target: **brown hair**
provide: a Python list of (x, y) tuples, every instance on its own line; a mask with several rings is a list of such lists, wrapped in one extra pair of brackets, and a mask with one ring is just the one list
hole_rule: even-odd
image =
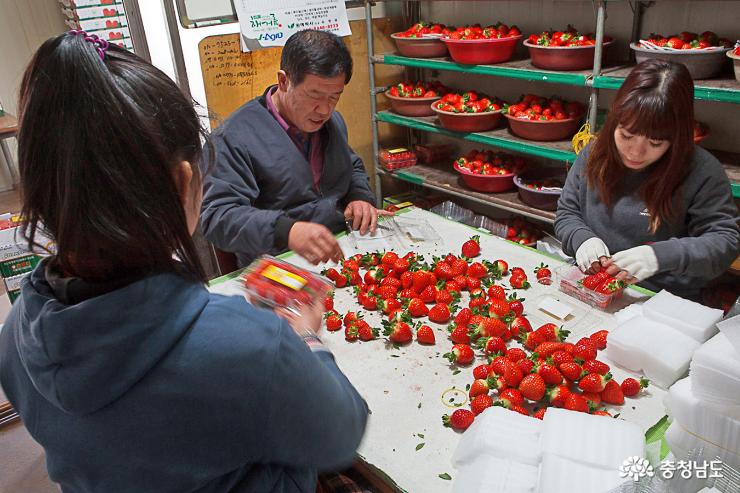
[(667, 61), (652, 59), (636, 65), (618, 91), (604, 125), (590, 152), (586, 173), (589, 185), (597, 187), (602, 201), (610, 208), (615, 199), (614, 187), (626, 171), (619, 155), (613, 134), (620, 125), (632, 134), (643, 135), (650, 139), (671, 141), (671, 145), (664, 155), (649, 167), (650, 173), (639, 190), (650, 215), (650, 231), (654, 233), (662, 222), (670, 222), (675, 213), (673, 204), (682, 182), (688, 173), (688, 168), (693, 151), (693, 131), (694, 113), (693, 100), (694, 86), (690, 74), (684, 65)]

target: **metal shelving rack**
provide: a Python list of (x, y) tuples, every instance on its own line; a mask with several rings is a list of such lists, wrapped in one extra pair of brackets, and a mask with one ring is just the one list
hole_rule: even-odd
[[(557, 72), (538, 69), (528, 60), (516, 60), (494, 65), (463, 65), (446, 58), (423, 59), (406, 57), (395, 54), (375, 54), (372, 26), (372, 1), (365, 0), (372, 123), (374, 166), (377, 202), (382, 203), (381, 175), (385, 175), (431, 189), (466, 198), (476, 202), (519, 213), (544, 222), (554, 222), (554, 213), (531, 208), (519, 201), (516, 193), (500, 194), (482, 194), (457, 185), (457, 174), (447, 166), (417, 165), (410, 169), (388, 172), (379, 167), (377, 158), (379, 150), (378, 133), (378, 121), (421, 131), (443, 135), (533, 156), (571, 163), (577, 158), (568, 141), (550, 143), (529, 141), (515, 137), (504, 129), (480, 133), (459, 133), (440, 128), (434, 117), (411, 118), (384, 111), (378, 112), (376, 97), (386, 89), (375, 85), (375, 64), (402, 66), (417, 69), (428, 69), (487, 75), (491, 76), (585, 87), (590, 89), (588, 121), (592, 129), (596, 128), (599, 91), (618, 89), (631, 69), (631, 65), (602, 68), (602, 49), (607, 3), (621, 0), (596, 0), (596, 46), (593, 70), (570, 72)], [(740, 83), (731, 78), (695, 81), (695, 99), (740, 104)], [(740, 155), (717, 151), (717, 156), (725, 167), (732, 183), (733, 195), (740, 198)], [(650, 3), (640, 0), (635, 5), (633, 24), (633, 37), (638, 38), (641, 12)]]

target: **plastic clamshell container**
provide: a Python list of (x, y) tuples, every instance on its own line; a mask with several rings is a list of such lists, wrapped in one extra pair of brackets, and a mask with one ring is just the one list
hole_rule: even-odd
[(467, 133), (482, 132), (495, 129), (500, 124), (502, 111), (501, 110), (476, 113), (456, 113), (444, 111), (436, 108), (433, 103), (430, 107), (438, 116), (441, 126), (448, 130)]
[(425, 58), (446, 57), (448, 54), (448, 47), (440, 40), (439, 36), (426, 36), (419, 38), (410, 38), (398, 36), (402, 33), (395, 33), (390, 36), (393, 39), (400, 54), (407, 57), (418, 58)]
[(616, 299), (622, 296), (622, 289), (608, 295), (602, 294), (584, 287), (580, 282), (587, 276), (581, 272), (578, 267), (567, 264), (555, 269), (554, 273), (556, 281), (561, 291), (590, 305), (604, 310)]
[(735, 54), (734, 49), (727, 52), (727, 56), (733, 60), (733, 66), (735, 78), (740, 83), (740, 55)]
[(514, 186), (513, 180), (515, 175), (511, 173), (504, 175), (486, 175), (473, 173), (461, 167), (457, 163), (453, 163), (454, 168), (461, 176), (465, 184), (472, 189), (481, 192), (505, 192), (511, 190)]
[(562, 188), (551, 190), (538, 190), (527, 187), (525, 183), (527, 180), (548, 178), (557, 179), (564, 183), (565, 181), (565, 174), (563, 170), (555, 169), (542, 168), (530, 170), (520, 175), (514, 176), (513, 183), (518, 189), (519, 198), (525, 203), (536, 208), (546, 210), (556, 210), (558, 201), (562, 192)]
[(431, 107), (431, 104), (441, 98), (442, 96), (413, 98), (409, 97), (398, 97), (390, 95), (387, 91), (383, 93), (389, 100), (391, 104), (391, 109), (395, 112), (401, 115), (414, 117), (423, 116), (433, 116), (434, 112)]
[[(592, 69), (593, 65), (595, 49), (595, 45), (589, 46), (542, 46), (531, 44), (525, 40), (523, 44), (528, 48), (530, 55), (532, 64), (536, 67), (548, 70), (559, 71), (568, 71)], [(603, 42), (603, 51), (605, 57), (613, 41)]]
[(442, 42), (448, 47), (451, 59), (457, 63), (464, 64), (474, 65), (481, 64), (493, 64), (505, 62), (511, 59), (514, 54), (518, 42), (523, 36), (488, 39), (462, 40), (457, 40), (443, 37)]
[(659, 59), (679, 63), (685, 65), (693, 79), (707, 79), (718, 76), (722, 71), (727, 62), (726, 57), (726, 53), (732, 49), (730, 48), (707, 51), (698, 49), (692, 50), (682, 50), (670, 51), (658, 50), (640, 47), (634, 41), (629, 47), (635, 52), (636, 62), (639, 63), (648, 59)]
[(566, 139), (570, 139), (578, 130), (581, 122), (581, 118), (571, 118), (563, 120), (552, 120), (548, 121), (517, 118), (508, 114), (503, 115), (508, 119), (510, 131), (515, 135), (528, 140), (539, 141), (554, 141)]
[(256, 305), (270, 308), (283, 307), (290, 309), (296, 309), (303, 305), (312, 303), (314, 299), (323, 295), (332, 288), (330, 280), (284, 261), (268, 255), (262, 255), (251, 263), (246, 269), (242, 277), (243, 282), (249, 301)]
[(416, 155), (408, 149), (404, 148), (395, 148), (393, 149), (384, 149), (380, 151), (378, 156), (381, 166), (385, 169), (390, 171), (410, 167), (416, 165), (417, 161)]

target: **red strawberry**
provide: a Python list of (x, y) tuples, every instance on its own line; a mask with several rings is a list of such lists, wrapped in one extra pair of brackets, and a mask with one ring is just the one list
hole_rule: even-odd
[(346, 327), (344, 331), (345, 335), (345, 340), (349, 342), (353, 342), (357, 340), (359, 337), (358, 329), (356, 325), (352, 325), (347, 327)]
[(389, 315), (401, 309), (402, 305), (401, 302), (394, 298), (390, 298), (388, 299), (379, 301), (378, 304), (379, 309), (383, 311), (383, 313)]
[(581, 366), (574, 362), (564, 362), (557, 366), (563, 376), (569, 380), (573, 382), (579, 381), (583, 372)]
[(596, 290), (597, 287), (610, 277), (605, 271), (601, 271), (597, 273), (586, 277), (581, 281), (583, 287), (592, 290)]
[(499, 400), (495, 405), (500, 405), (508, 409), (509, 409), (513, 406), (522, 406), (525, 404), (524, 397), (521, 392), (521, 391), (515, 388), (509, 388), (502, 390), (499, 394)]
[(339, 316), (333, 315), (332, 315), (326, 318), (326, 324), (327, 330), (332, 331), (336, 331), (342, 328), (342, 321)]
[(480, 252), (479, 237), (477, 235), (472, 237), (462, 245), (462, 254), (464, 257), (471, 258), (478, 256)]
[(489, 388), (497, 390), (499, 393), (504, 390), (508, 387), (503, 376), (501, 375), (492, 374), (487, 378), (488, 382)]
[(435, 276), (439, 279), (447, 280), (453, 278), (454, 276), (451, 265), (443, 261), (439, 261), (435, 266), (434, 271)]
[(434, 345), (436, 341), (434, 332), (432, 328), (427, 325), (421, 325), (417, 330), (416, 336), (417, 340), (420, 344)]
[(410, 326), (406, 323), (402, 321), (391, 322), (389, 321), (383, 321), (384, 330), (383, 334), (388, 337), (391, 342), (398, 344), (402, 344), (411, 342), (413, 335)]
[(544, 419), (544, 416), (547, 410), (546, 406), (545, 408), (539, 408), (535, 410), (532, 416), (535, 418), (542, 420)]
[(476, 416), (482, 412), (487, 408), (492, 406), (493, 402), (492, 398), (488, 395), (479, 395), (472, 399), (470, 406), (472, 411)]
[[(559, 350), (552, 353), (552, 359), (555, 364), (559, 367), (561, 363), (569, 362), (573, 362), (573, 358), (571, 354), (564, 350)], [(562, 342), (557, 344), (563, 344)]]
[(611, 414), (605, 410), (598, 410), (593, 412), (590, 414), (602, 416), (607, 416), (611, 417)]
[(544, 342), (540, 334), (533, 332), (521, 332), (520, 335), (520, 340), (527, 349), (534, 350), (540, 343)]
[(521, 316), (524, 310), (523, 303), (524, 299), (517, 298), (515, 291), (513, 294), (508, 297), (509, 309), (513, 312), (515, 316)]
[(506, 275), (509, 269), (508, 264), (508, 263), (501, 259), (499, 259), (494, 262), (497, 266), (498, 270), (502, 275)]
[(455, 325), (452, 329), (449, 337), (452, 342), (456, 344), (469, 344), (471, 341), (470, 337), (468, 333), (468, 327), (464, 325)]
[(415, 292), (420, 293), (430, 284), (431, 280), (431, 276), (429, 272), (422, 270), (413, 273), (412, 285), (411, 287)]
[(528, 416), (529, 416), (529, 411), (525, 408), (521, 406), (517, 406), (515, 405), (510, 408), (511, 411), (517, 412), (523, 415)]
[(378, 309), (378, 297), (374, 296), (369, 296), (365, 295), (357, 298), (364, 309), (369, 311), (373, 311)]
[(598, 393), (604, 390), (606, 382), (608, 382), (611, 378), (611, 374), (601, 375), (597, 373), (591, 373), (582, 377), (579, 382), (578, 387), (585, 392), (591, 392)]
[(448, 305), (452, 303), (455, 299), (450, 292), (446, 289), (439, 289), (435, 298), (436, 303), (442, 303)]
[(399, 257), (398, 256), (395, 252), (389, 251), (383, 254), (381, 258), (381, 263), (385, 265), (392, 266), (393, 266), (396, 261)]
[(472, 384), (469, 390), (469, 397), (472, 399), (479, 395), (488, 394), (489, 390), (490, 390), (488, 384), (487, 379), (476, 379)]
[(412, 287), (413, 283), (413, 273), (409, 271), (407, 271), (402, 274), (401, 275), (399, 279), (400, 280), (402, 289), (409, 289)]
[(463, 308), (455, 315), (454, 322), (457, 324), (467, 324), (472, 316), (472, 311), (468, 308)]
[(601, 375), (605, 375), (609, 373), (610, 369), (609, 365), (598, 360), (589, 360), (584, 362), (583, 367), (584, 370), (589, 373), (596, 373)]
[(402, 299), (407, 299), (409, 300), (418, 297), (418, 295), (414, 290), (409, 288), (410, 289), (404, 289), (399, 293), (399, 297)]
[(466, 409), (458, 409), (453, 412), (451, 416), (445, 415), (442, 417), (444, 426), (454, 428), (452, 429), (463, 431), (467, 429), (473, 422), (475, 418), (475, 414), (471, 411)]
[(557, 351), (561, 351), (569, 344), (567, 343), (552, 341), (540, 343), (533, 351), (543, 358), (546, 358), (552, 355)]
[(626, 378), (621, 384), (621, 388), (623, 392), (624, 396), (632, 397), (638, 394), (643, 388), (647, 388), (649, 384), (649, 380), (641, 377), (639, 381), (633, 378)]
[(411, 316), (415, 318), (427, 316), (426, 315), (430, 312), (424, 301), (419, 298), (412, 298), (408, 304), (407, 309)]
[(489, 355), (497, 353), (500, 354), (505, 354), (507, 351), (506, 343), (504, 341), (501, 337), (492, 336), (488, 337), (482, 338), (477, 341), (477, 346), (481, 349), (483, 349), (484, 353)]
[(450, 263), (454, 277), (458, 276), (463, 275), (467, 272), (468, 263), (463, 259), (457, 259)]
[(472, 277), (478, 279), (485, 277), (488, 273), (487, 269), (482, 263), (478, 262), (474, 262), (468, 266), (466, 274), (468, 277)]
[(569, 335), (569, 331), (563, 329), (552, 323), (546, 323), (534, 331), (541, 338), (542, 342), (561, 342)]
[(503, 287), (499, 285), (491, 285), (488, 289), (487, 295), (491, 299), (506, 299), (506, 295)]
[(547, 385), (559, 385), (563, 383), (563, 377), (559, 370), (555, 366), (545, 363), (538, 366), (538, 370), (537, 371)]
[(572, 354), (574, 358), (578, 358), (584, 361), (591, 360), (595, 359), (597, 355), (597, 351), (596, 347), (592, 341), (587, 338), (583, 338), (577, 342), (575, 346)]
[(499, 299), (494, 299), (490, 301), (489, 310), (489, 316), (500, 320), (504, 320), (509, 316), (510, 312), (509, 304), (507, 301)]
[(328, 296), (324, 299), (324, 308), (326, 311), (333, 310), (334, 308), (334, 303), (333, 294)]
[(566, 398), (564, 408), (573, 411), (588, 413), (589, 411), (589, 407), (587, 402), (585, 398), (580, 394), (570, 393)]
[(527, 358), (527, 354), (521, 349), (516, 347), (507, 350), (505, 355), (508, 360), (513, 362), (517, 362)]
[(601, 403), (602, 399), (599, 393), (589, 392), (583, 392), (583, 396), (586, 400), (590, 408), (594, 409), (598, 407)]
[(542, 284), (550, 284), (549, 280), (550, 280), (552, 273), (548, 266), (543, 263), (541, 263), (535, 270), (537, 280)]
[(355, 312), (350, 311), (345, 315), (343, 321), (343, 325), (348, 328), (351, 324), (357, 320), (362, 318), (362, 315), (359, 314)]
[(527, 374), (532, 372), (534, 368), (535, 364), (532, 360), (528, 359), (525, 358), (518, 361), (517, 364), (522, 372), (522, 374)]
[(510, 329), (514, 332), (515, 335), (524, 332), (531, 332), (532, 328), (530, 323), (526, 317), (522, 316), (516, 316), (512, 321), (510, 325)]
[(482, 306), (485, 304), (485, 298), (481, 297), (474, 297), (470, 299), (468, 307), (469, 309), (473, 310)]
[(473, 369), (473, 373), (474, 379), (483, 379), (488, 377), (490, 371), (489, 366), (485, 364), (482, 364), (477, 366)]
[(589, 337), (596, 346), (598, 350), (603, 350), (607, 347), (607, 342), (608, 330), (599, 330), (593, 334)]
[(369, 324), (363, 320), (357, 321), (357, 333), (360, 340), (364, 341), (368, 341), (373, 340), (377, 337), (378, 333), (378, 329), (374, 328), (371, 328)]
[(379, 269), (371, 269), (366, 272), (363, 278), (365, 284), (370, 285), (376, 285), (379, 281), (383, 279), (383, 272)]
[(462, 288), (456, 281), (452, 280), (448, 280), (445, 285), (445, 289), (447, 289), (452, 295), (457, 294), (459, 295)]
[(604, 389), (601, 393), (602, 402), (617, 405), (622, 405), (624, 402), (624, 394), (620, 386), (617, 382), (613, 380), (609, 380), (606, 384)]
[(546, 393), (548, 402), (552, 405), (560, 408), (564, 407), (566, 399), (571, 393), (567, 385), (559, 385), (556, 387), (550, 387)]
[(516, 289), (527, 289), (531, 286), (527, 279), (526, 275), (516, 275), (512, 274), (510, 281), (511, 286)]
[(343, 261), (342, 266), (343, 270), (358, 272), (360, 267), (358, 262), (354, 259), (350, 258)]
[(381, 299), (386, 300), (397, 297), (398, 292), (398, 288), (396, 286), (388, 285), (382, 285), (377, 287), (375, 291), (376, 293)]
[(608, 279), (601, 284), (596, 288), (596, 292), (601, 294), (610, 295), (614, 293), (619, 291), (625, 287), (624, 281), (613, 279)]
[(460, 365), (466, 365), (471, 363), (474, 358), (474, 354), (472, 349), (469, 345), (463, 344), (455, 344), (450, 352), (443, 355), (446, 358), (451, 362)]
[(423, 289), (419, 295), (419, 298), (423, 300), (426, 304), (432, 304), (436, 303), (436, 299), (437, 291), (436, 287), (433, 285), (428, 285)]
[(525, 375), (517, 387), (525, 398), (532, 401), (538, 401), (543, 398), (546, 390), (545, 380), (538, 374), (529, 374)]
[(518, 366), (510, 361), (506, 360), (508, 361), (504, 364), (504, 369), (503, 376), (505, 381), (508, 386), (513, 387), (518, 387), (521, 381), (524, 376)]
[(498, 356), (493, 359), (489, 366), (491, 372), (497, 375), (503, 375), (507, 362), (507, 358), (503, 356)]
[(429, 311), (428, 316), (430, 321), (437, 323), (447, 323), (449, 320), (451, 315), (449, 309), (447, 305), (443, 303), (438, 303), (432, 307)]
[(399, 258), (392, 264), (393, 272), (398, 276), (409, 270), (409, 262), (403, 258)]
[(492, 336), (501, 337), (507, 329), (506, 324), (500, 320), (486, 317), (482, 317), (478, 323), (471, 322), (470, 326), (471, 328), (469, 334), (471, 338), (476, 339), (479, 337), (494, 337)]
[(519, 267), (513, 267), (511, 270), (511, 275), (514, 276), (521, 275), (526, 277), (526, 273), (523, 268)]

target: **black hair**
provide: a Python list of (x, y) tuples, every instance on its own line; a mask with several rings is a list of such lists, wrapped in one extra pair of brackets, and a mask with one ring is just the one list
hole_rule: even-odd
[(19, 101), (18, 155), (21, 180), (23, 233), (31, 246), (39, 247), (35, 240), (39, 229), (56, 243), (56, 260), (64, 273), (93, 281), (159, 272), (186, 272), (202, 282), (206, 277), (187, 227), (186, 217), (173, 175), (174, 166), (183, 161), (189, 161), (193, 170), (192, 193), (197, 193), (202, 183), (198, 166), (202, 151), (201, 139), (205, 134), (193, 104), (165, 74), (135, 55), (112, 44), (103, 59), (83, 35), (65, 33), (43, 42), (23, 75)]
[(284, 46), (281, 57), (280, 69), (285, 71), (290, 82), (297, 85), (301, 83), (307, 74), (325, 77), (335, 77), (341, 74), (345, 75), (345, 84), (349, 83), (352, 75), (353, 63), (350, 53), (340, 37), (328, 31), (310, 30), (303, 30), (295, 33), (289, 37)]

